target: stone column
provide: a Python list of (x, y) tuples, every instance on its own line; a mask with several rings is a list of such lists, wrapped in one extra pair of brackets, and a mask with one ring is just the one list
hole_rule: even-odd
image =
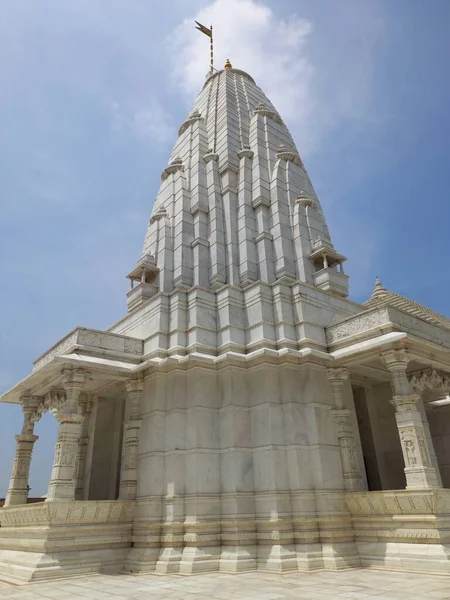
[(16, 442), (16, 448), (12, 471), (9, 486), (5, 500), (5, 506), (23, 504), (27, 504), (28, 494), (28, 487), (29, 473), (33, 448), (38, 436), (34, 435), (34, 423), (40, 418), (40, 414), (37, 409), (39, 404), (40, 398), (37, 396), (22, 396), (20, 400), (23, 412), (24, 418), (22, 430), (20, 434), (15, 436)]
[(120, 480), (119, 499), (135, 499), (137, 492), (137, 473), (138, 451), (138, 445), (141, 422), (140, 418), (141, 402), (144, 386), (144, 379), (136, 379), (134, 380), (128, 380), (125, 385), (126, 389), (126, 405), (125, 412), (127, 420), (124, 423)]
[(79, 369), (70, 370), (64, 369), (62, 378), (65, 394), (59, 403), (53, 410), (59, 423), (58, 437), (56, 442), (54, 462), (48, 490), (47, 500), (74, 500), (77, 481), (77, 461), (79, 442), (82, 430), (82, 415), (79, 409), (79, 397), (88, 375), (85, 370)]
[(82, 419), (81, 432), (78, 444), (78, 450), (76, 463), (77, 473), (77, 480), (75, 494), (75, 499), (80, 500), (84, 499), (84, 485), (86, 466), (87, 451), (89, 440), (89, 426), (93, 403), (92, 394), (89, 393), (79, 401), (79, 407)]
[(396, 419), (405, 465), (406, 489), (440, 487), (435, 469), (432, 465), (430, 458), (431, 454), (429, 446), (424, 430), (422, 418), (416, 403), (420, 399), (418, 395), (412, 393), (406, 374), (406, 370), (409, 359), (408, 352), (404, 349), (384, 351), (381, 356), (392, 377), (392, 384), (394, 395), (391, 401), (396, 410)]
[(344, 483), (345, 489), (349, 491), (357, 491), (363, 489), (361, 474), (352, 422), (352, 410), (344, 408), (343, 394), (343, 387), (349, 375), (348, 369), (341, 367), (328, 369), (328, 378), (333, 394), (335, 403), (335, 407), (332, 412), (336, 425), (336, 430), (339, 443), (342, 463)]

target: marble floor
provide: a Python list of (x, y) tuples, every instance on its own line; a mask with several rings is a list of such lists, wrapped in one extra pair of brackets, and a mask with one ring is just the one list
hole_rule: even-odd
[(15, 586), (0, 581), (0, 599), (5, 600), (78, 600), (87, 599), (130, 600), (134, 599), (165, 600), (297, 600), (357, 599), (366, 600), (397, 600), (401, 599), (420, 600), (441, 600), (450, 599), (450, 577), (420, 574), (411, 574), (363, 569), (337, 572), (321, 572), (310, 574), (289, 574), (279, 575), (263, 573), (251, 573), (236, 575), (216, 574), (185, 577), (179, 576), (125, 575), (99, 575)]

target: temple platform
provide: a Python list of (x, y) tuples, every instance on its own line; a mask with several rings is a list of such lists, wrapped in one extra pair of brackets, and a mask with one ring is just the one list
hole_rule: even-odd
[[(339, 494), (323, 493), (321, 514), (291, 520), (291, 531), (287, 526), (289, 520), (285, 519), (284, 540), (268, 540), (269, 523), (264, 528), (255, 515), (247, 520), (255, 522), (254, 535), (247, 535), (246, 543), (230, 542), (230, 525), (226, 521), (212, 520), (197, 524), (198, 530), (219, 531), (217, 545), (211, 549), (208, 539), (194, 538), (191, 532), (196, 529), (195, 522), (171, 524), (178, 536), (167, 535), (168, 523), (160, 524), (158, 536), (153, 535), (156, 529), (154, 520), (141, 518), (132, 523), (137, 509), (134, 501), (56, 501), (0, 509), (0, 579), (16, 583), (62, 578), (98, 573), (153, 573), (163, 575), (221, 572), (238, 573), (253, 571), (285, 573), (289, 572), (338, 571), (360, 566), (391, 570), (450, 574), (450, 490), (436, 489), (411, 491), (357, 492), (345, 494), (345, 508), (339, 505)], [(311, 493), (304, 493), (303, 507), (311, 500)]]

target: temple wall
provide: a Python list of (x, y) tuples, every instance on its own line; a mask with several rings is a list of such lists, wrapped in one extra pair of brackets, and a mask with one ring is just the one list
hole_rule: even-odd
[(191, 350), (202, 350), (215, 353), (221, 353), (231, 349), (242, 352), (250, 351), (259, 347), (299, 347), (312, 344), (326, 350), (326, 344), (324, 328), (361, 311), (360, 306), (342, 298), (334, 297), (316, 288), (298, 282), (293, 286), (278, 284), (270, 285), (259, 282), (244, 290), (227, 286), (216, 292), (193, 286), (189, 291), (175, 291), (169, 294), (160, 293), (110, 328), (111, 332), (145, 339), (144, 354), (185, 352), (186, 346)]
[(352, 546), (349, 520), (344, 501), (341, 457), (332, 414), (333, 400), (325, 368), (312, 365), (274, 365), (266, 362), (250, 368), (241, 364), (228, 365), (220, 369), (196, 366), (148, 376), (145, 381), (139, 449), (138, 494), (133, 537), (134, 545), (129, 562), (129, 569), (184, 573), (206, 570), (236, 571), (245, 568), (283, 570), (329, 566), (333, 568), (355, 564), (356, 556)]
[(119, 477), (124, 408), (124, 398), (119, 396), (114, 398), (99, 398), (96, 411), (92, 452), (89, 462), (89, 500), (115, 500), (118, 496)]

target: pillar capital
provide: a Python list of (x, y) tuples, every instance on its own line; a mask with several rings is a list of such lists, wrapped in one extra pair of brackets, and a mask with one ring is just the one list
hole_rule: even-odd
[(62, 382), (65, 390), (65, 394), (61, 394), (57, 404), (57, 408), (55, 412), (55, 416), (59, 422), (79, 422), (81, 419), (78, 403), (80, 395), (89, 377), (89, 373), (83, 369), (63, 369), (62, 374)]
[(343, 408), (343, 400), (342, 395), (343, 387), (345, 383), (349, 377), (349, 372), (347, 368), (343, 367), (337, 367), (335, 368), (329, 368), (327, 371), (328, 380), (332, 389), (334, 400), (335, 405), (337, 409)]
[(126, 396), (128, 419), (139, 419), (140, 412), (141, 406), (141, 401), (144, 388), (144, 378), (139, 378), (137, 379), (130, 379), (125, 382)]
[(22, 428), (21, 435), (26, 436), (32, 436), (35, 422), (39, 421), (41, 416), (41, 412), (39, 410), (39, 406), (41, 401), (41, 397), (34, 395), (23, 394), (20, 398), (20, 404), (22, 408), (24, 419)]
[(411, 359), (409, 353), (406, 349), (398, 349), (396, 350), (389, 350), (382, 353), (381, 358), (390, 373), (391, 373), (394, 396), (410, 396), (411, 392), (410, 385), (406, 373), (408, 363)]
[(348, 368), (344, 367), (331, 367), (327, 369), (327, 374), (329, 382), (332, 384), (334, 383), (343, 385), (346, 380), (347, 380), (349, 376), (349, 372)]
[(127, 394), (134, 393), (140, 393), (143, 391), (144, 387), (144, 379), (142, 378), (139, 378), (135, 379), (130, 379), (126, 380), (125, 385), (126, 390)]
[(392, 349), (381, 353), (381, 358), (388, 370), (392, 372), (397, 371), (401, 371), (405, 372), (407, 367), (408, 362), (410, 362), (411, 358), (409, 352), (404, 348), (399, 349)]
[(82, 391), (85, 384), (89, 376), (89, 372), (83, 369), (78, 368), (74, 369), (64, 368), (62, 371), (62, 381), (66, 394), (75, 391), (79, 390), (78, 394)]
[(20, 404), (23, 411), (33, 411), (37, 409), (41, 401), (41, 397), (36, 395), (24, 394), (20, 396)]

